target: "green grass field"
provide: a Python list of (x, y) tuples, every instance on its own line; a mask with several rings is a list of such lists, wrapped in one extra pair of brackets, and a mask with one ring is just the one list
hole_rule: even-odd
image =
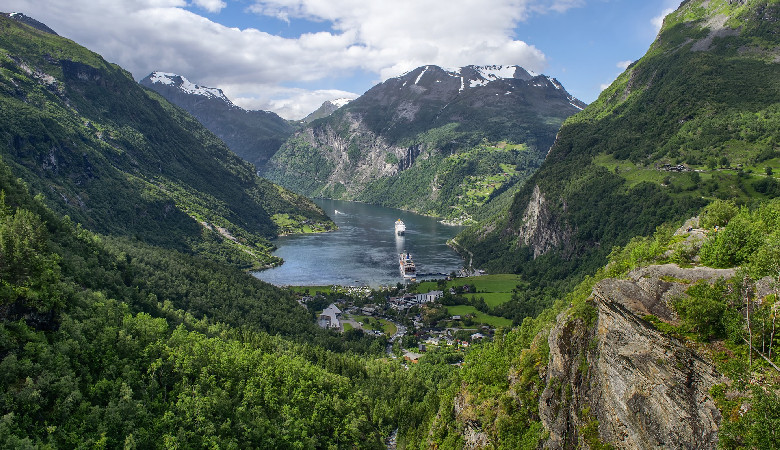
[[(383, 331), (386, 335), (391, 336), (397, 332), (397, 326), (391, 322), (384, 319), (377, 319), (372, 317), (355, 315), (353, 315), (350, 317), (354, 320), (363, 324), (363, 328), (367, 330), (374, 330)], [(377, 320), (378, 320), (381, 326), (381, 329), (376, 327), (375, 324)], [(368, 319), (371, 319), (371, 326), (365, 324)]]
[[(488, 305), (492, 307), (505, 303), (511, 299), (512, 291), (520, 281), (520, 276), (513, 274), (497, 274), (474, 277), (458, 278), (447, 283), (447, 289), (457, 286), (470, 285), (474, 285), (477, 292), (465, 295), (470, 299), (474, 297), (483, 297)], [(417, 289), (417, 293), (423, 293), (438, 289), (438, 285), (434, 282), (422, 282)]]
[(449, 315), (460, 315), (462, 316), (470, 314), (474, 314), (474, 322), (492, 326), (493, 327), (510, 327), (512, 324), (512, 320), (501, 317), (492, 316), (478, 311), (475, 307), (468, 305), (460, 305), (456, 306), (448, 306), (447, 309)]
[(498, 306), (511, 300), (511, 293), (498, 292), (500, 293), (487, 293), (465, 294), (464, 296), (472, 300), (476, 298), (483, 297), (488, 306), (493, 307)]

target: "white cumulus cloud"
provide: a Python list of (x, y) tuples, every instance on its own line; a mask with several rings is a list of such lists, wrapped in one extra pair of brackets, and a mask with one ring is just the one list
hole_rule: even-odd
[(193, 0), (193, 4), (207, 11), (214, 13), (220, 12), (224, 8), (228, 5), (222, 0)]
[[(306, 91), (283, 88), (324, 79), (347, 78), (356, 73), (374, 74), (379, 81), (426, 64), (454, 67), (470, 64), (517, 64), (541, 73), (547, 66), (546, 57), (538, 48), (514, 37), (516, 27), (531, 16), (581, 6), (584, 0), (492, 0), (488, 5), (482, 0), (339, 0), (250, 0), (246, 14), (271, 16), (291, 21), (303, 19), (327, 24), (326, 31), (286, 38), (253, 28), (238, 29), (221, 25), (186, 8), (193, 7), (214, 13), (222, 12), (227, 6), (226, 0), (5, 0), (4, 9), (22, 12), (45, 23), (61, 34), (131, 71), (138, 80), (156, 69), (181, 74), (197, 83), (239, 93), (245, 104), (263, 104), (291, 119), (298, 110), (303, 116), (309, 112), (291, 106), (291, 102), (314, 98), (308, 104), (315, 104), (327, 91), (314, 89), (310, 96), (304, 95)], [(284, 100), (277, 96), (285, 92), (291, 95)], [(228, 86), (241, 86), (240, 92)]]
[(617, 67), (624, 70), (628, 68), (633, 62), (634, 61), (628, 60), (624, 61), (621, 61), (616, 64), (616, 68)]
[[(340, 90), (314, 90), (298, 89), (278, 88), (265, 92), (264, 97), (246, 96), (238, 96), (233, 99), (234, 103), (246, 109), (263, 110), (271, 110), (283, 117), (298, 119), (302, 118), (319, 108), (326, 101), (342, 98), (357, 99), (357, 94)], [(242, 89), (237, 86), (227, 86), (226, 92), (238, 92)]]

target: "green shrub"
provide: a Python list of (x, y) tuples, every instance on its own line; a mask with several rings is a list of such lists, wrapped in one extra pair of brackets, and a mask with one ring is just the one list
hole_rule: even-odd
[(719, 199), (714, 201), (704, 209), (700, 219), (700, 225), (705, 228), (710, 229), (716, 226), (724, 226), (740, 211), (732, 200), (721, 200)]
[(725, 281), (720, 280), (713, 285), (709, 285), (706, 281), (699, 281), (686, 290), (687, 295), (673, 301), (672, 305), (682, 321), (685, 328), (689, 331), (696, 333), (706, 340), (721, 337), (725, 334), (725, 330), (722, 319), (727, 306), (725, 301), (728, 287)]

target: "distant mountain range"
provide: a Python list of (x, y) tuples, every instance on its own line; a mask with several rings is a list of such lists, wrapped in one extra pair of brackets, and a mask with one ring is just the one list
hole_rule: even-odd
[[(401, 76), (390, 79), (376, 86), (323, 119), (314, 121), (285, 143), (269, 162), (264, 175), (274, 181), (305, 195), (359, 200), (410, 209), (459, 221), (468, 221), (479, 206), (498, 189), (507, 189), (506, 183), (514, 185), (537, 168), (553, 141), (563, 119), (583, 109), (586, 105), (572, 96), (553, 78), (529, 72), (518, 66), (469, 66), (458, 69), (446, 69), (436, 66), (423, 66)], [(453, 208), (456, 198), (464, 198), (471, 192), (480, 198)], [(486, 181), (490, 176), (499, 176), (500, 180)]]
[(224, 141), (227, 146), (241, 158), (254, 164), (258, 169), (262, 169), (268, 160), (294, 131), (294, 126), (274, 113), (267, 111), (249, 111), (235, 105), (224, 94), (221, 89), (200, 86), (177, 74), (161, 72), (154, 72), (140, 81), (140, 84), (155, 91), (172, 103), (182, 108), (194, 116), (208, 129)]

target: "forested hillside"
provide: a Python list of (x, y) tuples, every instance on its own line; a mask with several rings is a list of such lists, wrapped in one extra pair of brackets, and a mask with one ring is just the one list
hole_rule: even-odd
[(262, 282), (233, 267), (213, 263), (175, 251), (145, 246), (125, 239), (95, 235), (43, 206), (42, 198), (33, 199), (4, 163), (0, 163), (0, 378), (0, 448), (99, 446), (150, 448), (220, 446), (246, 446), (266, 448), (383, 448), (382, 440), (398, 427), (401, 439), (431, 417), (438, 404), (439, 384), (445, 385), (454, 368), (439, 361), (406, 372), (400, 365), (379, 359), (385, 349), (381, 340), (354, 335), (352, 340), (318, 328), (310, 315), (289, 293)]
[(246, 110), (235, 105), (218, 89), (199, 86), (176, 74), (154, 72), (138, 82), (143, 86), (150, 88), (161, 95), (169, 101), (190, 113), (201, 123), (223, 141), (238, 156), (254, 165), (258, 169), (262, 169), (269, 158), (278, 150), (281, 145), (294, 131), (294, 126), (271, 111)]
[(606, 264), (543, 312), (468, 354), (454, 382), (459, 389), (447, 392), (428, 434), (428, 446), (443, 448), (678, 448), (773, 449), (780, 440), (780, 368), (778, 320), (780, 289), (780, 199), (738, 207), (734, 201), (716, 200), (691, 221), (662, 225), (649, 237), (636, 237), (612, 251)]
[[(281, 232), (327, 229), (333, 224), (312, 202), (257, 177), (252, 166), (239, 159), (189, 115), (139, 85), (125, 71), (69, 40), (31, 28), (6, 17), (0, 17), (0, 132), (3, 140), (2, 155), (15, 174), (46, 198), (51, 208), (96, 232), (118, 235), (163, 247), (209, 255), (212, 259), (253, 267), (279, 262), (270, 255), (270, 239)], [(274, 220), (297, 224), (292, 229), (281, 230)]]
[(354, 332), (343, 335), (317, 327), (310, 311), (299, 305), (291, 293), (256, 280), (241, 268), (269, 260), (267, 238), (281, 231), (272, 220), (309, 227), (331, 223), (309, 201), (255, 177), (251, 166), (240, 161), (188, 115), (135, 84), (126, 72), (68, 41), (0, 17), (2, 102), (0, 130), (5, 136), (0, 165), (0, 435), (0, 448), (76, 447), (187, 448), (210, 446), (274, 448), (380, 448), (395, 430), (398, 442), (421, 442), (419, 432), (435, 413), (440, 391), (456, 368), (436, 359), (408, 370), (384, 358), (386, 341)]
[(713, 199), (732, 199), (741, 204), (780, 195), (780, 184), (776, 178), (780, 164), (780, 115), (780, 66), (778, 62), (778, 20), (780, 8), (777, 1), (719, 1), (685, 1), (679, 10), (668, 16), (657, 38), (645, 56), (631, 66), (584, 111), (567, 119), (542, 167), (522, 188), (507, 211), (467, 231), (456, 240), (474, 254), (475, 264), (491, 271), (510, 271), (523, 274), (532, 283), (551, 283), (597, 270), (615, 245), (624, 245), (631, 237), (648, 233), (663, 222), (687, 217)]

